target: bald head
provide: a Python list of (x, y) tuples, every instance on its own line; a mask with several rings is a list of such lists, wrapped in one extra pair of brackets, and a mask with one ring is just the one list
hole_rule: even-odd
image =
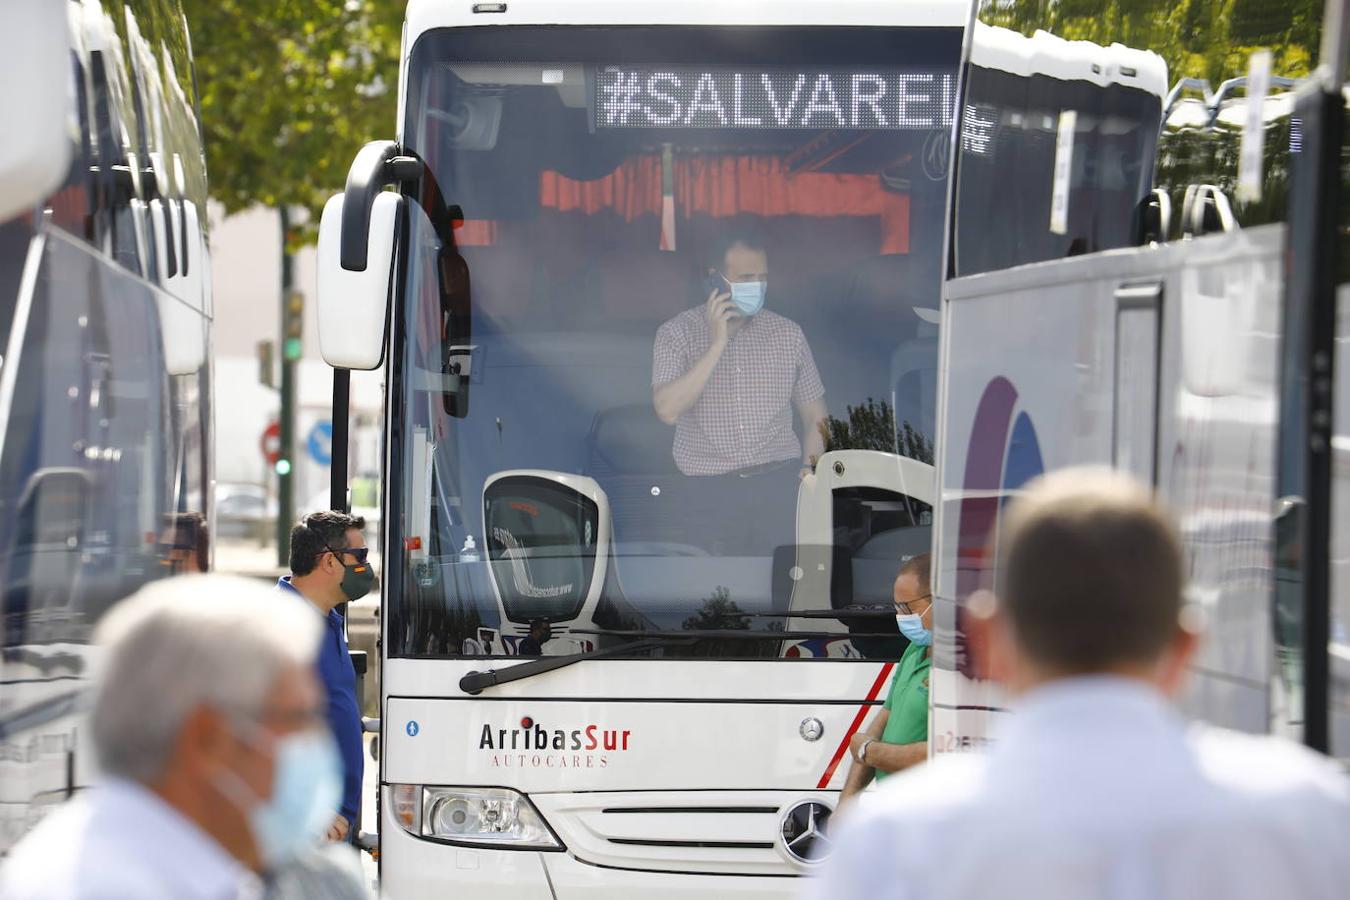
[(999, 543), (998, 602), (1021, 654), (1039, 667), (1064, 674), (1084, 674), (1152, 664), (1174, 643), (1180, 630), (1184, 574), (1182, 550), (1173, 525), (1147, 489), (1129, 477), (1110, 470), (1078, 468), (1058, 471), (1034, 480), (1009, 509)]

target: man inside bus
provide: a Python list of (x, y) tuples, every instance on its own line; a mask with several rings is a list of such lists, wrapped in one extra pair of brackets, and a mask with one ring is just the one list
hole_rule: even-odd
[[(794, 519), (797, 478), (810, 472), (816, 459), (824, 452), (825, 391), (803, 330), (791, 320), (766, 308), (769, 264), (765, 242), (749, 229), (733, 231), (716, 247), (705, 301), (662, 324), (654, 338), (652, 400), (659, 419), (675, 426), (672, 455), (678, 469), (687, 476), (699, 528), (705, 535), (714, 529), (728, 542), (738, 542), (762, 532), (773, 545), (792, 537), (782, 529)], [(794, 409), (802, 424), (804, 439), (799, 439), (793, 428)]]
[(1183, 600), (1186, 561), (1175, 529), (1144, 486), (1117, 472), (1077, 469), (1037, 478), (1009, 508), (998, 538), (996, 593), (978, 592), (968, 607), (973, 644), (987, 649), (985, 664), (1007, 690), (1013, 714), (1002, 716), (988, 753), (950, 753), (894, 778), (843, 821), (814, 892), (821, 898), (907, 897), (952, 900), (999, 895), (1009, 897), (1231, 898), (1341, 898), (1350, 882), (1350, 785), (1334, 761), (1287, 741), (1187, 723), (1170, 702), (1181, 690), (1198, 641)]
[(518, 643), (518, 655), (524, 657), (540, 657), (543, 652), (543, 645), (549, 641), (551, 636), (550, 624), (547, 619), (537, 618), (530, 622), (528, 635)]
[(888, 775), (917, 765), (927, 758), (929, 678), (932, 636), (931, 563), (929, 554), (920, 554), (902, 564), (893, 586), (893, 600), (900, 630), (909, 642), (893, 677), (886, 701), (867, 728), (854, 734), (850, 741), (851, 763), (840, 799), (841, 809), (875, 779), (879, 782)]
[(354, 840), (359, 818), (364, 763), (362, 714), (356, 692), (355, 671), (349, 655), (343, 619), (336, 607), (367, 595), (376, 577), (367, 559), (368, 551), (363, 534), (364, 518), (326, 509), (306, 516), (290, 530), (289, 564), (292, 574), (279, 579), (278, 589), (298, 594), (311, 603), (324, 617), (325, 630), (316, 668), (325, 692), (329, 725), (343, 757), (343, 803), (328, 833), (330, 840)]

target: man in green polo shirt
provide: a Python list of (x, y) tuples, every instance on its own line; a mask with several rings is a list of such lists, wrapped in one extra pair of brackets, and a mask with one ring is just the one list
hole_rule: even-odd
[(854, 734), (850, 742), (852, 761), (840, 800), (841, 807), (871, 782), (924, 761), (927, 757), (929, 679), (932, 635), (932, 604), (930, 584), (930, 556), (925, 554), (910, 559), (902, 565), (893, 586), (893, 596), (899, 628), (909, 643), (898, 665), (884, 705), (866, 729)]

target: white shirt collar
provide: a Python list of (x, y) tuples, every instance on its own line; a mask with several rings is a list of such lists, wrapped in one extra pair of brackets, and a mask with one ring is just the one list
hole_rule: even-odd
[(1012, 711), (994, 732), (995, 746), (1036, 746), (1049, 734), (1100, 735), (1170, 735), (1180, 744), (1184, 739), (1186, 722), (1158, 690), (1137, 679), (1108, 675), (1089, 675), (1056, 680), (1035, 688), (1011, 704)]
[(250, 898), (261, 896), (261, 881), (196, 824), (143, 785), (120, 779), (110, 779), (91, 790), (102, 795), (99, 802), (120, 810), (128, 834), (135, 835), (144, 847), (153, 847), (162, 875), (181, 889), (184, 898)]

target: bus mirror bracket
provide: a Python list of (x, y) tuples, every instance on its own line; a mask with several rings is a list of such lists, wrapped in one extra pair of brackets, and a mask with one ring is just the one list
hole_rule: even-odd
[(394, 141), (370, 141), (359, 151), (350, 168), (343, 196), (345, 200), (341, 218), (341, 265), (343, 269), (356, 272), (364, 271), (368, 262), (373, 207), (379, 195), (386, 186), (414, 180), (422, 174), (422, 162), (414, 157), (399, 156), (399, 146)]
[(398, 145), (390, 140), (367, 143), (358, 153), (350, 169), (345, 190), (327, 201), (320, 223), (318, 246), (318, 321), (321, 353), (327, 363), (337, 369), (372, 370), (382, 363), (388, 313), (394, 285), (394, 262), (403, 213), (403, 195), (384, 188), (419, 178), (424, 167), (418, 158), (399, 155)]

